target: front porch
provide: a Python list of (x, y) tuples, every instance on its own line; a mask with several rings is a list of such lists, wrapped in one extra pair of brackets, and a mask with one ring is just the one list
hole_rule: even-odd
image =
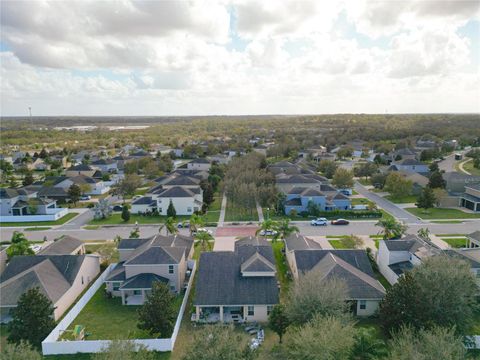
[(219, 322), (228, 323), (244, 323), (244, 306), (222, 306), (204, 307), (196, 306), (196, 313), (192, 314), (191, 321), (196, 321), (202, 323), (215, 323)]

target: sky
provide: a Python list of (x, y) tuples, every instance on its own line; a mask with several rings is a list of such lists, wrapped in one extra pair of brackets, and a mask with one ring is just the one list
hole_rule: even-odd
[(31, 106), (33, 116), (70, 115), (92, 116), (109, 115), (137, 116), (152, 115), (322, 114), (337, 113), (413, 113), (480, 112), (480, 1), (412, 0), (365, 1), (361, 0), (161, 1), (7, 1), (1, 0), (0, 72), (0, 115), (5, 116), (26, 116)]

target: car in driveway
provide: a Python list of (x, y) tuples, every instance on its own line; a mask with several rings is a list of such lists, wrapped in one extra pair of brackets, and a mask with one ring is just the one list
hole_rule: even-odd
[(82, 201), (84, 201), (91, 200), (91, 196), (89, 195), (83, 195), (78, 198)]
[(192, 234), (195, 235), (198, 233), (209, 233), (207, 234), (212, 235), (213, 233), (212, 231), (205, 228), (200, 228), (198, 229), (196, 230), (198, 231), (193, 231)]
[(327, 226), (328, 222), (326, 218), (319, 218), (311, 220), (310, 224), (313, 226)]
[(348, 225), (349, 223), (349, 221), (345, 219), (335, 219), (337, 220), (332, 220), (331, 223), (333, 225)]
[(124, 208), (120, 205), (114, 205), (112, 209), (114, 212), (121, 212), (123, 209)]
[(190, 227), (190, 223), (188, 222), (180, 222), (177, 224), (177, 228), (188, 228)]

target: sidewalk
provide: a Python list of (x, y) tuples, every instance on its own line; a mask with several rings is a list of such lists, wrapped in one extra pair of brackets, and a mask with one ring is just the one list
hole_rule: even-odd
[(224, 226), (225, 214), (226, 212), (227, 198), (225, 194), (223, 194), (223, 196), (221, 206), (220, 214), (217, 227), (222, 227)]

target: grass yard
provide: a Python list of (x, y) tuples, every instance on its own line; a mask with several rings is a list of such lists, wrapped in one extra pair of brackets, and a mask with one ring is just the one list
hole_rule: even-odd
[(288, 274), (289, 270), (286, 258), (282, 251), (284, 248), (284, 243), (280, 241), (275, 241), (277, 242), (272, 243), (272, 248), (274, 253), (277, 269), (277, 273), (281, 286), (281, 297), (285, 296), (289, 286), (291, 280), (290, 279)]
[(210, 204), (209, 209), (211, 211), (220, 211), (221, 207), (222, 200), (222, 196), (220, 194), (216, 193), (214, 196), (214, 200), (212, 204)]
[(456, 238), (440, 238), (451, 246), (449, 247), (456, 248), (462, 248), (466, 246), (467, 240), (465, 237), (460, 237)]
[(340, 239), (336, 239), (334, 240), (328, 240), (330, 244), (331, 244), (334, 249), (348, 249), (344, 244), (342, 240)]
[(462, 211), (457, 209), (445, 208), (435, 208), (429, 209), (426, 213), (424, 209), (414, 208), (406, 208), (407, 211), (416, 216), (426, 220), (433, 219), (461, 219), (480, 218), (480, 214), (468, 213)]
[(474, 168), (473, 166), (473, 162), (471, 158), (470, 160), (463, 164), (463, 169), (473, 175), (480, 176), (480, 169)]
[[(137, 214), (131, 214), (130, 218), (128, 222), (123, 221), (120, 213), (113, 213), (109, 218), (103, 219), (98, 220), (94, 219), (89, 222), (88, 225), (113, 225), (134, 224), (138, 221), (138, 224), (160, 224), (164, 222), (167, 217), (165, 216), (145, 216)], [(178, 215), (175, 219), (179, 222), (190, 219), (190, 216), (184, 215)]]
[(209, 223), (214, 222), (218, 222), (220, 214), (220, 210), (208, 210), (206, 214), (203, 217), (205, 221), (205, 222)]
[(74, 212), (72, 212), (55, 221), (30, 222), (0, 222), (0, 227), (24, 227), (29, 226), (33, 227), (46, 225), (44, 226), (50, 226), (61, 225), (72, 219), (78, 215), (78, 213)]
[(392, 195), (388, 195), (384, 197), (384, 198), (394, 203), (415, 203), (417, 200), (417, 196), (413, 195), (408, 195), (400, 197), (393, 197)]
[(438, 237), (464, 237), (467, 235), (465, 234), (434, 234)]
[(85, 251), (93, 254), (95, 253), (102, 256), (103, 258), (108, 257), (109, 259), (109, 263), (115, 263), (119, 261), (119, 253), (117, 249), (117, 245), (113, 242), (106, 242), (103, 244), (85, 244)]
[(234, 206), (231, 201), (227, 201), (226, 211), (225, 216), (225, 221), (233, 222), (238, 221), (258, 221), (258, 214), (256, 208), (249, 209), (249, 211), (242, 211), (244, 210)]
[[(80, 324), (85, 326), (85, 332), (90, 334), (86, 340), (98, 340), (102, 339), (106, 340), (123, 339), (140, 339), (153, 338), (148, 332), (137, 328), (137, 323), (138, 319), (137, 310), (140, 306), (125, 306), (121, 304), (121, 298), (118, 297), (108, 298), (104, 295), (105, 286), (102, 286), (87, 304), (70, 326), (68, 330), (73, 330), (75, 325)], [(179, 310), (183, 298), (178, 296), (175, 303)], [(68, 339), (70, 333), (65, 333), (64, 338)]]
[(431, 221), (431, 223), (444, 224), (460, 224), (464, 222), (460, 220), (433, 220), (435, 221)]
[(31, 227), (23, 229), (25, 231), (43, 231), (53, 229), (50, 227)]

